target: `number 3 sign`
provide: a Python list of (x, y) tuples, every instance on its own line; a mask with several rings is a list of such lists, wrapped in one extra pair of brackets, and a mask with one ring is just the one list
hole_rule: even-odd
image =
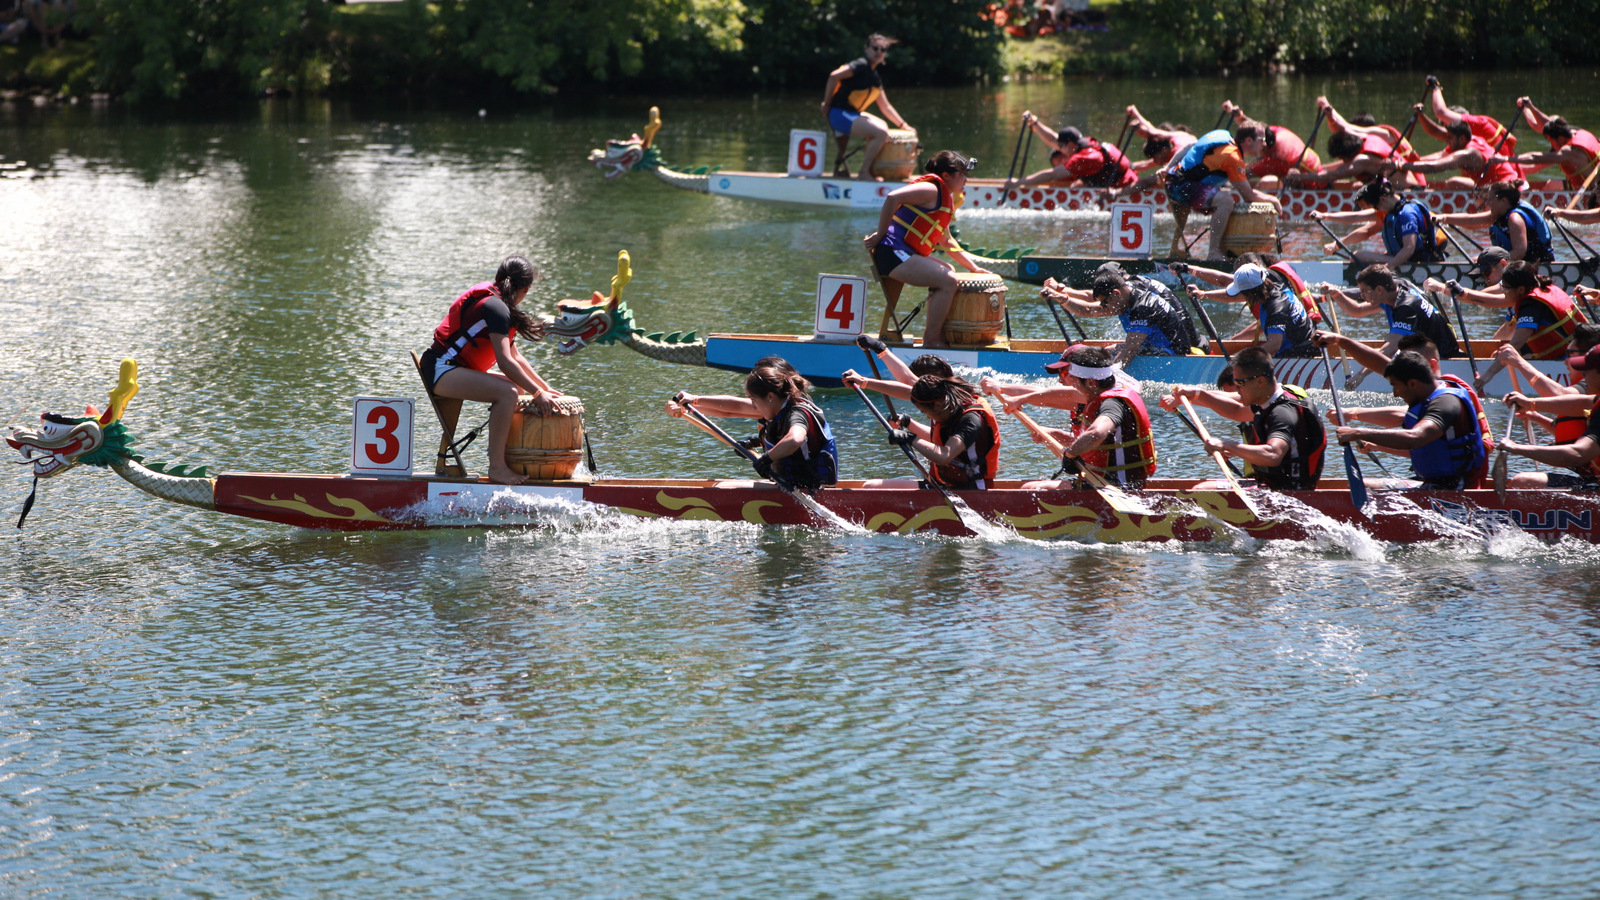
[(1145, 204), (1114, 204), (1110, 207), (1111, 219), (1109, 255), (1115, 257), (1147, 257), (1151, 256), (1152, 238), (1153, 207)]
[(865, 277), (820, 274), (818, 278), (815, 337), (821, 339), (845, 339), (852, 340), (863, 331), (867, 290)]
[(413, 400), (402, 398), (355, 398), (353, 422), (352, 474), (410, 475), (412, 467)]

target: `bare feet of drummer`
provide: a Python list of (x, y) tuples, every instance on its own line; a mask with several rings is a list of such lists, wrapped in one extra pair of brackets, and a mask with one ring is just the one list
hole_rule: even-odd
[(526, 477), (512, 470), (508, 467), (499, 467), (491, 464), (487, 477), (491, 483), (505, 485), (520, 485), (526, 482)]

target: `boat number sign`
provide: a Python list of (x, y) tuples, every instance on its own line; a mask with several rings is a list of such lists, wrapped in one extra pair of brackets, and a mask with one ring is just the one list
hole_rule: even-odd
[(357, 475), (388, 475), (409, 476), (412, 468), (413, 401), (409, 399), (359, 397), (354, 402), (352, 459), (350, 472)]
[(867, 289), (865, 277), (821, 274), (818, 277), (815, 338), (827, 340), (852, 340), (864, 331)]
[(1109, 255), (1113, 257), (1147, 257), (1151, 256), (1152, 242), (1153, 206), (1146, 204), (1114, 204), (1110, 206), (1111, 218)]
[(824, 148), (827, 136), (823, 131), (792, 129), (788, 158), (787, 175), (793, 176), (822, 177), (824, 164)]

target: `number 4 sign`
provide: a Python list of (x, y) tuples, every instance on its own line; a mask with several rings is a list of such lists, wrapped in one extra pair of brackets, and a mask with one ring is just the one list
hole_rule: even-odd
[(402, 398), (378, 398), (362, 397), (354, 400), (353, 435), (351, 473), (369, 475), (410, 475), (412, 467), (413, 400)]
[(1152, 238), (1153, 206), (1145, 204), (1114, 204), (1110, 207), (1111, 219), (1109, 255), (1115, 257), (1147, 257), (1151, 256)]
[(865, 277), (821, 274), (818, 278), (815, 337), (821, 339), (853, 339), (863, 332), (867, 290)]

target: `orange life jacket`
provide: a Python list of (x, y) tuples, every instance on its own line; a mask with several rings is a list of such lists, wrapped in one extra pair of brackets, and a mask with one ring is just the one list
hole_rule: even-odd
[[(1589, 462), (1588, 467), (1591, 474), (1600, 480), (1600, 456)], [(1591, 408), (1589, 412), (1589, 417), (1592, 418), (1595, 414), (1597, 409), (1600, 409), (1600, 398), (1596, 402)]]
[[(993, 441), (988, 451), (980, 457), (975, 446), (968, 446), (952, 464), (933, 464), (930, 471), (933, 480), (946, 485), (965, 486), (969, 484), (978, 490), (988, 490), (997, 472), (1000, 441), (1000, 430), (996, 416), (987, 402), (980, 398), (975, 398), (960, 413), (949, 420), (951, 425), (967, 412), (976, 410), (982, 415), (985, 425), (993, 436)], [(931, 442), (942, 448), (946, 439), (943, 433), (945, 423), (934, 421), (930, 424)]]
[(1153, 475), (1156, 469), (1157, 457), (1149, 414), (1139, 393), (1127, 387), (1117, 386), (1100, 393), (1096, 399), (1084, 407), (1073, 423), (1074, 434), (1079, 434), (1095, 420), (1105, 399), (1115, 398), (1125, 401), (1135, 413), (1133, 433), (1129, 435), (1126, 421), (1097, 448), (1083, 455), (1081, 461), (1124, 484), (1141, 482)]
[(937, 206), (932, 209), (903, 204), (893, 213), (892, 224), (898, 224), (903, 232), (902, 239), (908, 248), (922, 256), (928, 256), (947, 239), (949, 226), (954, 213), (954, 201), (942, 178), (935, 174), (926, 174), (909, 183), (916, 184), (928, 182), (934, 184), (938, 192)]
[(1591, 132), (1585, 129), (1574, 129), (1571, 139), (1558, 147), (1555, 140), (1551, 139), (1552, 149), (1559, 150), (1569, 145), (1577, 146), (1585, 152), (1586, 160), (1578, 167), (1564, 161), (1559, 165), (1566, 178), (1568, 188), (1575, 190), (1582, 185), (1590, 169), (1600, 157), (1600, 140)]
[(1558, 287), (1551, 285), (1529, 292), (1528, 298), (1539, 302), (1550, 310), (1555, 321), (1550, 325), (1534, 333), (1524, 345), (1523, 353), (1527, 358), (1537, 360), (1564, 359), (1566, 348), (1577, 325), (1587, 322), (1586, 318), (1567, 293)]

